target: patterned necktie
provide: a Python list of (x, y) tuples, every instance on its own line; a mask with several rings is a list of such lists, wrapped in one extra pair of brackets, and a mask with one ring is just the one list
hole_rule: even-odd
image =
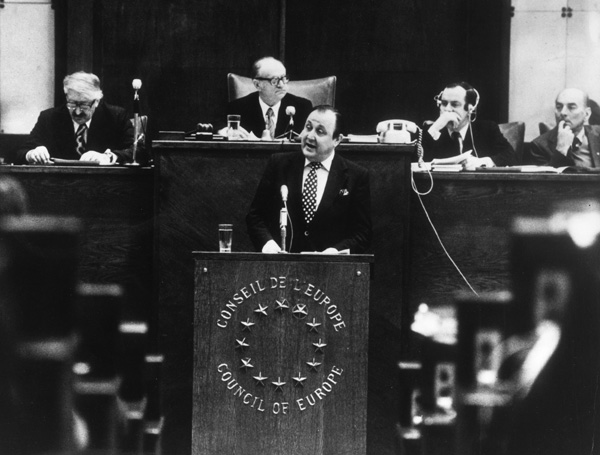
[(79, 126), (77, 131), (76, 134), (76, 150), (79, 155), (83, 155), (85, 153), (86, 149), (85, 133), (87, 129), (87, 125), (84, 123)]
[(311, 168), (305, 181), (305, 182), (302, 194), (302, 205), (305, 216), (305, 220), (307, 224), (311, 222), (314, 216), (316, 209), (317, 181), (317, 169), (321, 168), (322, 166), (320, 162), (311, 162), (310, 165)]
[(267, 116), (266, 127), (269, 131), (272, 139), (275, 139), (275, 129), (274, 116), (274, 112), (270, 106), (267, 111)]

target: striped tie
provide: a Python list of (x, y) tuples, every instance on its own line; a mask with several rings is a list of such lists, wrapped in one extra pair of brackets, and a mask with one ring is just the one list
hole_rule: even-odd
[(322, 166), (320, 162), (311, 162), (310, 165), (311, 168), (305, 182), (302, 194), (302, 205), (305, 216), (305, 220), (307, 224), (311, 222), (314, 216), (316, 209), (317, 181), (317, 169), (321, 168)]
[(76, 134), (76, 150), (79, 155), (83, 155), (85, 153), (86, 149), (86, 145), (85, 134), (87, 130), (87, 125), (84, 123), (79, 126), (77, 131)]
[(274, 111), (269, 107), (267, 111), (267, 116), (266, 129), (268, 129), (270, 133), (272, 139), (275, 139), (275, 130), (274, 115)]

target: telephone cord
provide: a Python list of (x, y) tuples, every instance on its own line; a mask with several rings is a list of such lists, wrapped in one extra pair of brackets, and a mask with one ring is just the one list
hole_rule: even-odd
[(411, 182), (412, 188), (415, 193), (416, 194), (424, 213), (437, 239), (445, 254), (448, 258), (454, 267), (467, 285), (476, 296), (480, 296), (479, 295), (453, 259), (447, 250), (437, 230), (434, 225), (424, 204), (421, 196), (428, 195), (433, 189), (433, 178), (431, 174), (431, 171), (427, 171), (431, 182), (430, 188), (425, 192), (419, 192), (416, 186), (412, 169), (411, 171)]

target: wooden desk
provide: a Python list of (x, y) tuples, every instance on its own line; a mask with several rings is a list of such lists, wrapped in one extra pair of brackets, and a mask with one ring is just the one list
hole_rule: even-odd
[(94, 166), (85, 167), (51, 166), (7, 166), (0, 166), (0, 174), (10, 175), (20, 181), (28, 195), (31, 213), (64, 216), (75, 216), (82, 220), (84, 227), (82, 235), (80, 262), (80, 280), (93, 283), (115, 283), (123, 285), (128, 293), (128, 307), (124, 309), (124, 317), (149, 317), (151, 313), (152, 273), (153, 200), (153, 170), (149, 168), (110, 167)]
[[(193, 270), (192, 251), (218, 251), (218, 223), (233, 223), (233, 252), (254, 251), (245, 228), (245, 217), (269, 157), (273, 152), (299, 151), (299, 144), (226, 142), (155, 141), (152, 146), (157, 170), (156, 201), (157, 205), (156, 244), (157, 251), (155, 272), (159, 286), (159, 343), (166, 360), (164, 382), (165, 426), (164, 443), (170, 454), (189, 455), (191, 448), (192, 394)], [(408, 255), (407, 251), (410, 179), (410, 157), (414, 147), (371, 144), (342, 144), (337, 149), (337, 153), (371, 170), (371, 184), (374, 239), (372, 251), (375, 255), (374, 278), (371, 287), (371, 320), (374, 313), (398, 330), (402, 321), (407, 289), (404, 272)], [(388, 349), (395, 349), (394, 340), (386, 339), (380, 343)], [(392, 366), (389, 371), (391, 385), (396, 383)]]
[[(556, 204), (582, 198), (590, 198), (600, 202), (600, 175), (574, 175), (467, 172), (461, 173), (439, 173), (433, 173), (434, 184), (433, 191), (421, 199), (447, 250), (477, 292), (510, 290), (510, 233), (512, 220), (517, 216), (549, 216)], [(413, 308), (421, 302), (436, 306), (452, 304), (454, 290), (470, 290), (441, 248), (425, 215), (417, 196), (414, 192), (411, 197), (411, 249), (410, 272), (411, 303)], [(421, 192), (430, 186), (429, 177), (423, 173), (414, 173), (414, 179)]]

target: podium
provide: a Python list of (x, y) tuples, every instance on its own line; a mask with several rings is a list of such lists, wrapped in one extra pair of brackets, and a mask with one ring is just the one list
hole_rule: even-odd
[(314, 254), (195, 253), (194, 334), (193, 374), (192, 453), (203, 454), (327, 455), (366, 454), (368, 318), (370, 269), (373, 257), (369, 255), (334, 256)]

